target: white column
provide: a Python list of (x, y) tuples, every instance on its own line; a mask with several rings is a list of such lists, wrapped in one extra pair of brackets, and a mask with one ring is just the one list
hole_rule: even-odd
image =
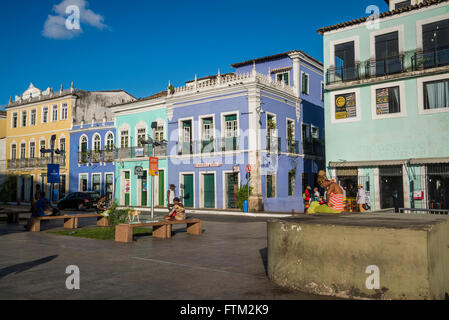
[(261, 102), (260, 90), (255, 86), (248, 90), (249, 132), (248, 143), (249, 141), (249, 161), (252, 167), (250, 184), (253, 188), (253, 192), (249, 200), (249, 209), (256, 211), (264, 211), (264, 202), (262, 193), (261, 174), (260, 145), (260, 130), (259, 115), (256, 110), (260, 106)]
[(293, 85), (295, 92), (296, 96), (299, 97), (300, 95), (300, 54), (297, 52), (293, 52), (295, 53), (291, 53), (289, 56), (293, 61)]
[(421, 165), (421, 178), (422, 190), (424, 193), (424, 197), (422, 201), (422, 208), (425, 209), (430, 209), (428, 202), (428, 193), (427, 174), (427, 166), (423, 165), (422, 167)]
[(380, 210), (381, 207), (380, 202), (380, 183), (379, 168), (377, 167), (378, 168), (374, 168), (374, 184), (373, 186), (374, 190), (375, 208), (373, 209), (377, 210)]
[(404, 208), (409, 208), (411, 207), (410, 202), (410, 180), (408, 172), (408, 168), (406, 164), (405, 163), (402, 167), (403, 171), (403, 188)]

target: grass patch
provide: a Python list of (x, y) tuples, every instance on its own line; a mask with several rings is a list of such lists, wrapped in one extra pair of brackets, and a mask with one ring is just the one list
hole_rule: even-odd
[[(95, 227), (93, 228), (85, 228), (73, 230), (48, 231), (46, 233), (50, 234), (76, 237), (93, 239), (100, 240), (115, 240), (115, 227)], [(134, 233), (133, 231), (134, 236), (147, 236), (152, 235), (152, 228), (134, 228)]]

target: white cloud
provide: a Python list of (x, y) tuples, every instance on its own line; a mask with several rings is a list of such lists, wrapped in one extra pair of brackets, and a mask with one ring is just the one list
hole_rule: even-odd
[[(87, 8), (90, 4), (85, 0), (65, 0), (54, 6), (53, 10), (57, 15), (49, 15), (45, 22), (43, 31), (42, 32), (43, 36), (54, 39), (71, 39), (83, 33), (82, 26), (83, 24), (95, 27), (102, 30), (108, 27), (104, 22), (104, 18), (102, 15), (98, 14)], [(70, 16), (66, 12), (67, 6), (75, 6), (79, 8), (80, 16), (80, 29), (69, 30), (66, 26), (66, 19)]]

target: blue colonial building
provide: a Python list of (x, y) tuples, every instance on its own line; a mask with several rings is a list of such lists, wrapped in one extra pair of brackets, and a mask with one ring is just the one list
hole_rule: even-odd
[(75, 105), (72, 112), (73, 117), (72, 124), (72, 129), (70, 133), (70, 163), (69, 192), (86, 191), (94, 191), (102, 195), (107, 195), (109, 199), (113, 199), (115, 183), (115, 144), (116, 130), (111, 111), (108, 106), (116, 104), (120, 104), (134, 100), (136, 99), (121, 89), (117, 91), (100, 91), (94, 92), (80, 91), (85, 99), (79, 99), (81, 102)]
[[(166, 99), (169, 141), (169, 157), (168, 170), (169, 182), (178, 185), (179, 194), (187, 207), (224, 209), (236, 207), (237, 195), (240, 186), (248, 183), (253, 188), (250, 200), (250, 210), (283, 212), (303, 210), (302, 194), (306, 185), (313, 185), (319, 169), (324, 168), (323, 131), (324, 120), (323, 97), (323, 65), (300, 50), (233, 64), (235, 72), (223, 75), (219, 74), (187, 82), (185, 86), (178, 88), (170, 88)], [(245, 169), (251, 167), (251, 175), (248, 180)]]

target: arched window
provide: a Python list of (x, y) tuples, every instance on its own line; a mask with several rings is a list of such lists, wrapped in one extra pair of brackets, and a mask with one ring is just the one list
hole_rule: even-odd
[(88, 140), (86, 136), (83, 136), (81, 139), (80, 147), (80, 151), (84, 153), (87, 153), (88, 149)]
[(94, 137), (93, 143), (93, 147), (94, 151), (98, 151), (101, 150), (101, 139), (99, 135), (97, 133)]
[(112, 151), (114, 147), (114, 137), (113, 133), (108, 133), (106, 139), (106, 150), (108, 151)]

